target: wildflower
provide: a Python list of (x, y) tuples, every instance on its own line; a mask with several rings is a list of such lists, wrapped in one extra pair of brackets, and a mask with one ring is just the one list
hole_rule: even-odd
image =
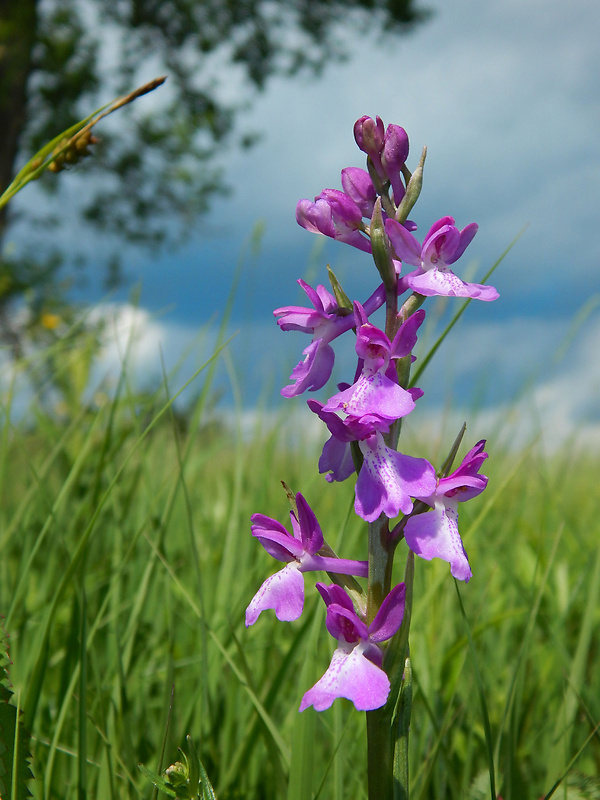
[(372, 623), (368, 626), (356, 613), (351, 599), (342, 588), (334, 584), (327, 586), (317, 582), (317, 587), (327, 606), (326, 626), (330, 634), (337, 640), (338, 644), (327, 670), (320, 680), (302, 697), (300, 712), (312, 705), (318, 712), (329, 708), (337, 697), (345, 697), (353, 702), (357, 710), (365, 712), (385, 705), (390, 689), (389, 679), (382, 668), (383, 654), (379, 644), (393, 636), (400, 627), (404, 615), (405, 587), (403, 583), (394, 587), (386, 597)]
[(379, 177), (385, 180), (385, 173), (381, 161), (381, 155), (385, 141), (384, 126), (383, 122), (378, 115), (375, 120), (367, 116), (363, 116), (354, 124), (354, 135), (356, 143), (361, 150), (366, 153), (371, 160)]
[[(305, 291), (314, 308), (288, 306), (275, 309), (273, 313), (278, 318), (277, 323), (283, 331), (294, 330), (313, 334), (313, 339), (303, 352), (304, 358), (293, 370), (289, 378), (295, 382), (281, 389), (281, 394), (286, 397), (297, 396), (307, 390), (316, 391), (326, 383), (332, 372), (335, 357), (330, 342), (353, 327), (356, 323), (352, 314), (339, 306), (334, 296), (322, 285), (317, 286), (316, 291), (301, 279), (297, 281)], [(385, 290), (381, 285), (368, 299), (364, 304), (365, 314), (371, 314), (385, 302)]]
[(56, 330), (61, 322), (61, 318), (59, 315), (49, 312), (43, 312), (40, 317), (40, 323), (42, 327), (50, 331)]
[(408, 518), (404, 531), (404, 535), (409, 548), (416, 554), (427, 560), (434, 558), (440, 558), (450, 563), (452, 577), (468, 582), (472, 575), (468, 559), (458, 529), (458, 502), (463, 502), (478, 495), (486, 488), (488, 481), (486, 476), (479, 474), (479, 470), (488, 454), (484, 452), (485, 440), (481, 440), (469, 451), (456, 471), (447, 477), (438, 480), (435, 490), (429, 497), (420, 498), (434, 509)]
[(400, 176), (409, 152), (409, 143), (408, 136), (403, 128), (397, 125), (388, 125), (384, 139), (384, 145), (382, 153), (382, 165), (391, 184), (393, 190), (395, 203), (398, 205), (404, 196), (405, 190)]
[(271, 608), (275, 610), (276, 616), (280, 621), (293, 621), (301, 616), (304, 603), (304, 581), (302, 573), (310, 571), (323, 570), (328, 572), (366, 577), (368, 570), (368, 562), (319, 556), (318, 552), (324, 543), (322, 531), (312, 509), (299, 492), (296, 496), (297, 513), (291, 512), (292, 535), (278, 521), (261, 514), (253, 514), (252, 519), (252, 535), (258, 539), (268, 553), (279, 561), (288, 562), (281, 570), (267, 579), (253, 598), (246, 611), (246, 627), (253, 625), (263, 610)]
[(458, 260), (474, 237), (478, 229), (477, 223), (468, 224), (461, 232), (456, 228), (452, 217), (446, 216), (434, 223), (421, 246), (415, 237), (403, 226), (394, 219), (386, 219), (385, 228), (399, 259), (403, 262), (417, 267), (417, 269), (403, 278), (406, 285), (414, 291), (426, 296), (436, 295), (462, 297), (491, 301), (499, 297), (495, 287), (463, 282), (447, 266)]

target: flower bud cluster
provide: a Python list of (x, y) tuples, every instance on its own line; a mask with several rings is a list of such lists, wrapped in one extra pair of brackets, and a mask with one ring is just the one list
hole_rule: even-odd
[[(311, 338), (281, 395), (291, 397), (323, 388), (331, 376), (335, 358), (332, 342), (353, 330), (357, 365), (353, 382), (341, 384), (328, 401), (308, 400), (309, 409), (325, 423), (329, 433), (319, 460), (319, 470), (332, 483), (356, 477), (354, 510), (366, 522), (388, 535), (383, 549), (392, 554), (401, 537), (414, 554), (428, 561), (436, 557), (449, 563), (452, 576), (466, 582), (473, 576), (458, 528), (458, 504), (483, 492), (488, 479), (479, 472), (487, 455), (483, 439), (469, 451), (458, 468), (450, 474), (451, 463), (440, 473), (427, 460), (398, 450), (399, 421), (411, 413), (423, 392), (408, 383), (413, 353), (426, 312), (418, 307), (430, 296), (463, 297), (490, 301), (499, 296), (493, 287), (463, 282), (449, 267), (459, 260), (478, 231), (474, 222), (459, 231), (450, 215), (435, 221), (421, 243), (413, 234), (416, 225), (405, 218), (420, 193), (424, 155), (412, 176), (406, 165), (410, 147), (406, 131), (396, 124), (385, 127), (380, 118), (361, 117), (354, 125), (355, 142), (367, 156), (367, 170), (347, 166), (341, 173), (342, 190), (325, 189), (313, 201), (299, 200), (296, 219), (307, 230), (342, 241), (372, 255), (382, 282), (364, 302), (352, 301), (352, 309), (336, 278), (332, 278), (333, 295), (322, 284), (314, 288), (298, 280), (312, 307), (286, 306), (273, 311), (280, 329), (308, 333)], [(304, 574), (324, 570), (334, 583), (316, 585), (327, 607), (326, 627), (338, 643), (329, 668), (319, 682), (303, 696), (300, 711), (312, 704), (318, 711), (328, 708), (336, 697), (348, 697), (360, 711), (379, 708), (387, 699), (391, 684), (383, 667), (384, 642), (395, 635), (403, 622), (406, 587), (402, 584), (386, 588), (377, 608), (369, 608), (356, 578), (368, 578), (372, 564), (337, 558), (325, 541), (316, 516), (302, 495), (297, 493), (291, 515), (292, 535), (278, 521), (257, 513), (252, 518), (252, 533), (272, 556), (286, 565), (265, 581), (246, 610), (246, 625), (254, 624), (263, 610), (274, 609), (278, 620), (298, 620), (304, 605)], [(368, 319), (385, 304), (386, 318), (384, 331)]]

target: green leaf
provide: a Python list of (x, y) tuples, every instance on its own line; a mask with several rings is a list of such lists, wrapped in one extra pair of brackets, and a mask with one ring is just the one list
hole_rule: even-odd
[(8, 676), (8, 666), (11, 662), (8, 653), (7, 635), (0, 625), (0, 797), (12, 800), (23, 800), (32, 796), (27, 787), (27, 783), (33, 776), (30, 769), (29, 735), (25, 730), (20, 719), (20, 710), (10, 702), (13, 695)]

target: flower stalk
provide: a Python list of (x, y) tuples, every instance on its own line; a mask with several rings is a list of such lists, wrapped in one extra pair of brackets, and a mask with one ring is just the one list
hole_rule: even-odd
[[(458, 529), (458, 505), (484, 491), (488, 479), (479, 472), (487, 455), (484, 441), (477, 442), (451, 473), (464, 433), (464, 427), (438, 471), (424, 458), (403, 453), (399, 448), (402, 422), (414, 409), (423, 392), (410, 384), (411, 364), (425, 312), (421, 307), (430, 297), (466, 297), (490, 302), (499, 295), (493, 287), (463, 282), (452, 269), (478, 232), (474, 222), (459, 231), (450, 215), (435, 221), (422, 241), (413, 235), (417, 225), (408, 218), (421, 193), (426, 147), (413, 173), (406, 166), (410, 146), (406, 132), (398, 125), (385, 126), (380, 118), (361, 117), (354, 125), (355, 142), (366, 155), (366, 169), (347, 167), (341, 173), (342, 190), (326, 188), (314, 200), (300, 199), (295, 213), (298, 223), (311, 232), (341, 241), (372, 256), (379, 284), (363, 303), (352, 299), (329, 269), (332, 293), (323, 284), (314, 288), (299, 280), (311, 305), (278, 307), (274, 313), (281, 330), (308, 333), (311, 339), (281, 394), (288, 398), (323, 389), (330, 379), (335, 361), (334, 341), (353, 334), (357, 363), (352, 383), (343, 382), (325, 402), (311, 398), (306, 405), (325, 424), (328, 434), (317, 468), (331, 484), (354, 478), (354, 512), (366, 523), (365, 562), (339, 558), (327, 544), (315, 513), (302, 495), (289, 493), (291, 532), (278, 521), (259, 513), (252, 516), (252, 534), (283, 567), (265, 580), (247, 608), (246, 625), (254, 625), (263, 610), (273, 609), (278, 619), (293, 622), (303, 613), (305, 578), (310, 572), (324, 572), (332, 583), (315, 583), (326, 607), (325, 625), (336, 644), (328, 670), (304, 695), (299, 708), (326, 711), (337, 698), (346, 698), (367, 715), (368, 800), (409, 800), (409, 732), (412, 707), (412, 670), (409, 640), (412, 613), (415, 557), (446, 560), (455, 579), (469, 581), (473, 574)], [(394, 558), (401, 550), (406, 556), (404, 582), (393, 586)], [(385, 305), (385, 328), (376, 327), (370, 317)]]

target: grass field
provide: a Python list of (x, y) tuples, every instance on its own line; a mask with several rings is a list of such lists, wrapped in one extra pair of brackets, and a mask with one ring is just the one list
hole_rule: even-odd
[[(332, 652), (322, 602), (310, 591), (302, 620), (285, 625), (266, 612), (250, 630), (244, 629), (244, 607), (275, 564), (250, 535), (249, 516), (258, 510), (287, 523), (288, 505), (280, 480), (303, 493), (317, 513), (327, 540), (347, 557), (365, 558), (365, 525), (352, 514), (352, 483), (329, 485), (316, 472), (317, 447), (280, 445), (278, 425), (242, 437), (231, 415), (226, 423), (211, 413), (204, 393), (187, 417), (173, 413), (164, 389), (154, 397), (132, 395), (124, 381), (113, 400), (60, 417), (42, 413), (14, 426), (3, 423), (0, 446), (0, 608), (10, 650), (10, 683), (31, 737), (33, 797), (46, 800), (152, 798), (158, 795), (137, 764), (159, 772), (178, 758), (177, 749), (190, 734), (219, 798), (357, 799), (366, 797), (364, 716), (339, 699), (329, 711), (296, 713), (302, 693), (324, 672)], [(473, 640), (471, 649), (455, 585), (446, 563), (417, 561), (411, 648), (416, 687), (411, 730), (412, 798), (489, 798), (489, 757), (477, 680), (481, 676), (490, 723), (497, 787), (504, 800), (539, 799), (568, 769), (574, 757), (570, 783), (600, 774), (600, 693), (599, 646), (600, 530), (597, 481), (600, 459), (566, 451), (543, 457), (535, 447), (502, 453), (489, 438), (488, 491), (461, 509), (461, 528), (474, 573), (472, 582), (458, 587)], [(600, 794), (577, 794), (572, 786), (568, 797), (596, 797)], [(567, 797), (565, 780), (555, 796)]]

